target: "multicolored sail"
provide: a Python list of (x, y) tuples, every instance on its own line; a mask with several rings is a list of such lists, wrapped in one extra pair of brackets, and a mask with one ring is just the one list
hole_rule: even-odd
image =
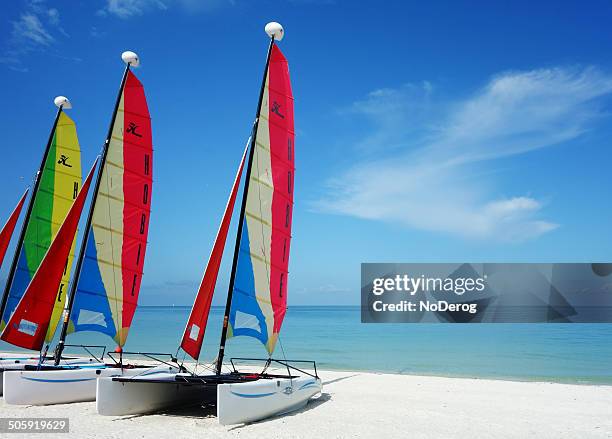
[(103, 167), (86, 248), (71, 314), (69, 332), (84, 331), (95, 331), (110, 335), (121, 347), (125, 343), (135, 310), (140, 289), (147, 243), (152, 187), (152, 142), (150, 118), (143, 86), (132, 72), (128, 71), (124, 87), (121, 93), (118, 110), (112, 126), (112, 134), (108, 147), (107, 159)]
[(19, 216), (28, 192), (28, 190), (26, 190), (4, 226), (0, 232), (0, 268), (7, 250)]
[(254, 153), (250, 178), (246, 191), (247, 200), (229, 319), (227, 337), (243, 335), (255, 337), (265, 345), (269, 353), (273, 352), (286, 310), (288, 265), (291, 235), (294, 184), (294, 123), (293, 100), (287, 61), (278, 47), (273, 44), (270, 59), (254, 145)]
[[(80, 150), (75, 123), (65, 112), (61, 111), (53, 134), (51, 143), (37, 192), (33, 194), (34, 200), (31, 214), (26, 229), (23, 245), (19, 253), (17, 267), (9, 293), (2, 321), (7, 322), (31, 281), (51, 243), (78, 194), (82, 180)], [(64, 301), (69, 282), (76, 238), (76, 230), (72, 240), (72, 246), (59, 287), (56, 293), (56, 299), (49, 329), (46, 338), (47, 342), (52, 339), (64, 306)]]
[(67, 260), (72, 251), (74, 238), (96, 165), (96, 160), (75, 200), (48, 249), (32, 279), (2, 333), (0, 338), (16, 346), (34, 350), (41, 350), (47, 335), (56, 300), (56, 293), (63, 280)]
[(200, 285), (196, 299), (192, 308), (186, 328), (184, 332), (181, 344), (181, 348), (190, 355), (193, 359), (198, 360), (203, 340), (215, 287), (229, 228), (246, 156), (248, 149), (248, 144), (240, 163), (224, 213), (222, 219), (209, 260), (207, 264), (204, 276)]

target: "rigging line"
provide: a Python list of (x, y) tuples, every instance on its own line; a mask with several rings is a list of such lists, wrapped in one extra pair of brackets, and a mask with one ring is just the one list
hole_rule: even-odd
[(215, 369), (215, 362), (207, 365), (204, 364), (201, 366), (210, 371), (214, 371)]
[[(281, 340), (280, 336), (280, 332), (278, 338), (278, 340), (284, 360), (287, 365), (289, 364), (287, 360), (287, 358), (285, 354), (284, 347)], [(289, 378), (291, 383), (292, 388), (293, 387), (293, 383), (292, 376), (291, 372), (288, 369), (289, 374)]]
[[(184, 352), (183, 357), (181, 361), (181, 362), (179, 370), (179, 372), (181, 368), (182, 369), (185, 362), (186, 356), (186, 352)], [(178, 354), (178, 349), (177, 351), (177, 356)]]

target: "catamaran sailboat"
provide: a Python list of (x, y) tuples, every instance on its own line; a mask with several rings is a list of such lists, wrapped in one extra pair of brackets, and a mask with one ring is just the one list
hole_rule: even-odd
[[(215, 374), (199, 375), (187, 372), (158, 374), (154, 377), (138, 375), (130, 377), (102, 378), (98, 379), (96, 400), (98, 413), (105, 415), (121, 415), (145, 413), (192, 402), (216, 404), (218, 420), (222, 425), (255, 421), (303, 407), (311, 397), (321, 392), (322, 386), (314, 362), (308, 362), (314, 371), (310, 372), (294, 367), (297, 362), (271, 359), (286, 311), (288, 265), (292, 224), (294, 168), (294, 127), (293, 100), (287, 61), (275, 42), (283, 38), (284, 31), (281, 25), (273, 22), (265, 26), (270, 42), (253, 130), (240, 164), (210, 257), (182, 339), (181, 348), (197, 361), (199, 357), (218, 273), (242, 173), (246, 163), (240, 213), (219, 352), (215, 365)], [(269, 355), (261, 372), (238, 372), (233, 358), (231, 372), (222, 372), (226, 339), (240, 335), (254, 337), (264, 345)], [(266, 373), (272, 363), (282, 366), (288, 374)]]
[[(10, 268), (6, 285), (0, 303), (0, 331), (4, 328), (35, 273), (73, 202), (81, 185), (81, 168), (80, 151), (75, 122), (63, 111), (72, 107), (70, 102), (65, 96), (59, 96), (54, 99), (54, 103), (58, 108), (38, 172), (35, 179)], [(45, 336), (45, 343), (49, 343), (53, 337), (63, 305), (69, 276), (73, 253), (71, 248), (61, 282), (58, 286), (48, 330)], [(0, 360), (0, 394), (2, 394), (2, 377), (5, 370), (21, 370), (27, 365), (38, 365), (44, 353), (22, 352), (23, 353), (3, 354)], [(25, 193), (2, 232), (2, 255), (6, 251), (10, 238), (14, 231), (18, 216), (25, 202)], [(71, 358), (63, 358), (62, 363), (83, 363), (83, 359)]]
[[(93, 197), (87, 218), (85, 233), (65, 307), (59, 342), (56, 348), (53, 364), (42, 363), (25, 367), (19, 371), (5, 371), (3, 378), (4, 396), (6, 402), (12, 404), (49, 404), (95, 400), (96, 378), (104, 376), (124, 376), (134, 374), (179, 371), (178, 367), (164, 363), (156, 368), (123, 364), (121, 356), (119, 362), (105, 363), (95, 357), (88, 365), (64, 365), (62, 358), (67, 332), (84, 331), (97, 331), (111, 336), (116, 342), (120, 351), (125, 343), (135, 310), (141, 281), (147, 240), (150, 209), (152, 177), (152, 148), (150, 119), (143, 87), (129, 67), (138, 65), (138, 56), (132, 52), (124, 52), (122, 58), (126, 65), (96, 177)], [(52, 317), (55, 292), (52, 287), (61, 285), (74, 236), (96, 165), (95, 164), (25, 291), (15, 308), (0, 338), (15, 345), (36, 350), (43, 349), (43, 332), (48, 331)]]

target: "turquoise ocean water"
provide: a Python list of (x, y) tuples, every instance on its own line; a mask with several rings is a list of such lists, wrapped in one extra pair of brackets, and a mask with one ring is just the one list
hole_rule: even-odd
[[(612, 384), (612, 324), (361, 324), (359, 307), (312, 306), (308, 307), (291, 307), (288, 311), (274, 357), (293, 359), (315, 360), (321, 369), (372, 371), (398, 373), (527, 380), (547, 380), (561, 382), (592, 384)], [(137, 311), (125, 350), (175, 353), (190, 309), (186, 307), (140, 307)], [(213, 306), (201, 358), (210, 362), (216, 355), (223, 309)], [(265, 357), (266, 351), (254, 338), (238, 337), (228, 341), (226, 355), (240, 357)], [(68, 336), (68, 342), (78, 344), (106, 344), (113, 349), (112, 341), (97, 333), (79, 333)], [(11, 350), (11, 346), (0, 341), (0, 350)]]

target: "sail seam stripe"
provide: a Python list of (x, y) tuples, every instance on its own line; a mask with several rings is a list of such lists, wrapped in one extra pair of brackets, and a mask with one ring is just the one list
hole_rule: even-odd
[[(63, 196), (51, 191), (45, 190), (47, 189), (40, 188), (38, 193), (44, 193), (50, 195), (55, 199), (63, 200), (68, 202), (72, 202), (75, 200), (72, 198)], [(36, 216), (38, 217), (35, 218), (42, 220), (46, 220), (45, 218)]]
[[(119, 302), (119, 299), (109, 296), (105, 293), (100, 293), (84, 289), (80, 286), (77, 286), (77, 291), (85, 294), (107, 298), (110, 301)], [(132, 302), (123, 300), (122, 303), (126, 303), (133, 304), (137, 302), (132, 301)]]
[[(254, 296), (249, 293), (242, 290), (237, 287), (234, 287), (234, 292), (240, 294), (241, 294), (250, 298), (255, 298), (258, 302), (262, 302), (266, 303), (271, 304), (271, 302), (269, 298), (263, 297), (256, 294)], [(281, 314), (287, 310), (287, 307), (288, 306), (284, 305), (278, 308), (277, 307), (277, 311), (272, 310), (275, 317), (276, 316), (280, 314)], [(253, 314), (249, 314), (254, 318)]]
[(146, 239), (142, 239), (137, 237), (134, 235), (123, 232), (120, 232), (115, 229), (112, 229), (109, 227), (95, 223), (92, 222), (92, 226), (94, 226), (100, 229), (116, 234), (116, 235), (125, 236), (134, 240), (141, 243), (147, 243)]
[(123, 269), (129, 270), (130, 272), (135, 273), (142, 274), (143, 272), (144, 271), (136, 270), (132, 269), (127, 266), (120, 264), (116, 264), (115, 262), (109, 261), (98, 256), (97, 259), (91, 258), (93, 257), (88, 256), (86, 259), (103, 263), (114, 268)]
[(111, 135), (111, 141), (113, 140), (133, 146), (142, 149), (146, 151), (153, 151), (153, 148), (148, 146), (144, 146), (134, 142), (132, 142), (126, 139), (124, 139), (115, 135)]
[(295, 137), (295, 133), (293, 130), (289, 130), (285, 125), (278, 123), (273, 120), (269, 118), (269, 116), (262, 114), (260, 114), (259, 118), (267, 121), (269, 125), (273, 125), (285, 131), (290, 134), (294, 135)]
[(80, 149), (74, 148), (70, 146), (56, 144), (56, 150), (67, 150), (71, 152), (75, 152), (80, 154)]
[(126, 200), (125, 200), (109, 194), (110, 193), (104, 192), (99, 192), (99, 195), (106, 197), (115, 201), (127, 204), (135, 207), (141, 209), (141, 210), (146, 212), (150, 212), (150, 207), (149, 209), (147, 204), (147, 208), (140, 207), (143, 206)]
[[(256, 291), (254, 296), (257, 301), (257, 302), (261, 302), (272, 305), (271, 304), (271, 299), (259, 296), (256, 293)], [(237, 287), (234, 287), (234, 291), (239, 293), (248, 297), (253, 297), (248, 293), (242, 290)]]
[[(77, 179), (82, 179), (80, 174), (67, 172), (56, 168), (53, 168), (45, 167), (44, 170), (47, 171), (60, 174), (66, 176), (71, 177)], [(38, 189), (42, 191), (42, 188)]]
[(144, 176), (144, 173), (140, 173), (126, 168), (118, 164), (111, 161), (111, 160), (107, 159), (106, 163), (118, 169), (120, 169), (128, 173), (129, 174), (141, 177), (141, 179), (146, 181), (153, 182), (153, 178)]
[(241, 248), (240, 252), (245, 254), (249, 254), (251, 256), (255, 259), (258, 260), (268, 267), (273, 267), (283, 273), (288, 274), (288, 272), (286, 269), (275, 264), (271, 264), (269, 261), (262, 257), (249, 251), (242, 249)]
[(295, 170), (295, 166), (291, 162), (287, 160), (275, 153), (270, 150), (267, 146), (260, 142), (256, 140), (256, 145), (268, 153), (272, 156), (276, 158), (280, 161), (287, 167), (291, 170), (293, 171)]
[(270, 228), (270, 229), (275, 230), (282, 234), (282, 235), (289, 238), (293, 237), (282, 229), (283, 228), (275, 227), (271, 226), (268, 222), (252, 213), (246, 210), (245, 215), (253, 219), (254, 220), (264, 224)]
[(281, 91), (272, 87), (271, 88), (268, 84), (264, 87), (269, 91), (273, 91), (273, 92), (290, 99), (293, 101), (295, 101), (295, 100), (292, 94), (287, 94), (283, 91)]
[(292, 197), (291, 197), (287, 195), (282, 191), (278, 189), (275, 189), (275, 187), (260, 179), (254, 176), (251, 176), (251, 180), (268, 188), (275, 194), (279, 195), (283, 198), (288, 201), (293, 205), (294, 203)]
[[(63, 223), (61, 222), (53, 221), (46, 218), (42, 218), (42, 217), (37, 216), (33, 219), (36, 219), (37, 221), (57, 226), (61, 226)], [(24, 242), (28, 242), (31, 246), (32, 245), (36, 242), (36, 240), (30, 239), (24, 239)]]
[(138, 116), (144, 119), (152, 120), (149, 114), (143, 114), (136, 112), (132, 111), (128, 111), (124, 109), (120, 109), (119, 108), (118, 113), (122, 113), (132, 115)]

